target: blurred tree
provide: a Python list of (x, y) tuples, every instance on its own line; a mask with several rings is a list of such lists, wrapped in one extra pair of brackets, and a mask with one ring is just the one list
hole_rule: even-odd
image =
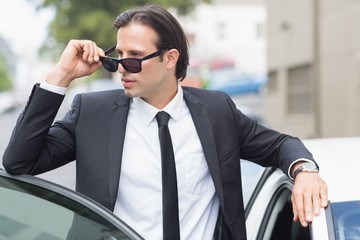
[(2, 55), (0, 53), (0, 92), (2, 91), (9, 90), (12, 86), (12, 82), (10, 77), (7, 71), (6, 65), (4, 59)]
[(59, 56), (58, 52), (54, 51), (57, 47), (64, 48), (70, 39), (90, 39), (96, 42), (98, 46), (105, 49), (115, 44), (116, 40), (116, 32), (112, 26), (115, 19), (120, 13), (130, 8), (148, 3), (160, 5), (167, 8), (170, 7), (177, 9), (178, 13), (183, 15), (188, 13), (200, 2), (205, 2), (209, 3), (213, 0), (27, 0), (35, 3), (38, 9), (51, 8), (55, 9), (55, 16), (49, 27), (49, 35), (44, 47), (40, 50), (45, 53), (51, 56)]

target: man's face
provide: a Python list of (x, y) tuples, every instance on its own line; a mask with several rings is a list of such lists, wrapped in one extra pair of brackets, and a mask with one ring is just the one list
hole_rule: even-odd
[[(175, 95), (177, 87), (177, 83), (173, 68), (167, 64), (168, 51), (164, 51), (163, 55), (146, 60), (141, 63), (143, 69), (138, 73), (128, 73), (120, 64), (118, 70), (122, 77), (121, 79), (123, 84), (126, 95), (130, 97), (141, 97), (149, 103), (155, 106), (161, 105), (165, 101), (170, 101), (173, 96)], [(136, 23), (130, 23), (130, 24), (118, 30), (116, 51), (119, 53), (119, 58), (142, 58), (159, 50), (155, 44), (158, 38), (157, 34), (152, 28)]]

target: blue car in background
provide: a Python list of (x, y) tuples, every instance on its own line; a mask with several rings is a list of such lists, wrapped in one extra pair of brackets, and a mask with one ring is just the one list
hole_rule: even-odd
[(231, 96), (252, 93), (257, 93), (261, 91), (267, 82), (267, 77), (263, 75), (249, 74), (241, 72), (239, 69), (233, 68), (221, 68), (223, 69), (218, 69), (210, 71), (207, 82), (207, 89), (218, 90), (223, 91), (227, 93)]

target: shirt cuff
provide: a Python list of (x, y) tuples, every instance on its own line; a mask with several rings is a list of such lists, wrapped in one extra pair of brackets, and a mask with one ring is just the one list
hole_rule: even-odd
[(65, 93), (67, 89), (66, 87), (54, 86), (56, 85), (48, 84), (45, 80), (40, 83), (40, 87), (44, 89), (61, 95), (65, 95)]
[(291, 170), (294, 164), (295, 164), (301, 161), (305, 161), (307, 162), (314, 163), (315, 165), (314, 161), (308, 159), (302, 158), (295, 160), (290, 166), (288, 170), (288, 176), (293, 182), (294, 180), (294, 179), (291, 174)]

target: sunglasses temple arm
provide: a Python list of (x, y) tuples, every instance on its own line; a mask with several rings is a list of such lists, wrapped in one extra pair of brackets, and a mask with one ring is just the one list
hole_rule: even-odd
[(113, 46), (105, 51), (105, 55), (106, 55), (114, 51), (115, 51), (116, 47), (116, 45)]

